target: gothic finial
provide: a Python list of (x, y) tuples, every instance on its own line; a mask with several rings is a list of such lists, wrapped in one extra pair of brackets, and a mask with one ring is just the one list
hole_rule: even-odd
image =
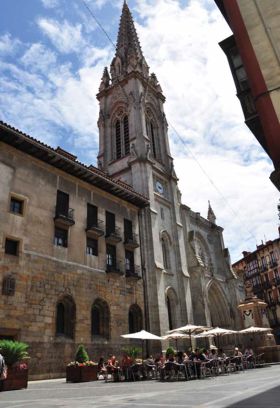
[(136, 31), (133, 19), (130, 11), (126, 1), (124, 1), (122, 11), (119, 28), (116, 49), (116, 53), (111, 65), (111, 73), (113, 82), (118, 78), (134, 70), (140, 71), (145, 77), (148, 77), (148, 66), (143, 55), (138, 37)]
[(208, 221), (212, 222), (212, 223), (216, 224), (216, 217), (214, 212), (212, 208), (209, 199), (208, 202), (208, 213), (207, 217)]
[(106, 88), (110, 86), (110, 77), (107, 67), (105, 67), (101, 81), (100, 88), (99, 86), (99, 91), (101, 91)]

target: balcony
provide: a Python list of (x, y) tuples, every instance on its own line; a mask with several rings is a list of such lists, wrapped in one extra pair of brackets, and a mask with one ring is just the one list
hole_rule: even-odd
[(111, 273), (121, 275), (123, 275), (122, 267), (121, 266), (121, 262), (112, 260), (114, 261), (110, 262), (111, 263), (106, 262), (106, 273)]
[(67, 227), (67, 228), (74, 225), (75, 224), (74, 217), (74, 209), (69, 208), (67, 211), (67, 209), (65, 210), (58, 207), (55, 207), (55, 214), (54, 221), (56, 226), (61, 227)]
[(124, 239), (124, 244), (125, 248), (129, 250), (133, 250), (139, 247), (139, 240), (138, 235), (133, 233), (134, 234), (125, 234)]
[(128, 278), (133, 278), (137, 280), (141, 279), (141, 270), (140, 266), (137, 266), (135, 265), (131, 267), (126, 267), (125, 276)]
[(89, 237), (96, 238), (100, 237), (104, 235), (104, 221), (100, 220), (98, 220), (94, 223), (90, 224), (87, 225), (86, 232)]
[(272, 268), (277, 267), (278, 263), (276, 260), (272, 260), (274, 261), (270, 261), (270, 268)]
[(107, 243), (110, 244), (114, 245), (118, 243), (122, 240), (120, 229), (119, 227), (115, 227), (115, 229), (110, 231), (109, 229), (108, 231), (107, 229), (105, 238)]

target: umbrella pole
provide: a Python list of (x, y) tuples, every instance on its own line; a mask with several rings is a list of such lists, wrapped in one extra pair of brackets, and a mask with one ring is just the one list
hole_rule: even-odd
[(142, 340), (142, 363), (144, 360), (144, 340)]
[(192, 351), (192, 342), (191, 335), (191, 331), (189, 331), (189, 335), (190, 345), (190, 351)]

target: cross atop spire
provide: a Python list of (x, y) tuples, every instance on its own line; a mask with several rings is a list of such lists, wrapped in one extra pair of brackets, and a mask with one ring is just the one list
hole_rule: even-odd
[(149, 73), (147, 64), (143, 55), (139, 40), (137, 34), (132, 16), (126, 1), (124, 1), (120, 22), (117, 41), (115, 58), (113, 60), (111, 66), (111, 74), (113, 83), (117, 78), (126, 74), (132, 71), (137, 71), (141, 72), (146, 78)]
[(210, 201), (208, 201), (208, 213), (207, 217), (208, 221), (212, 222), (212, 223), (216, 224), (216, 217), (214, 212), (211, 206)]

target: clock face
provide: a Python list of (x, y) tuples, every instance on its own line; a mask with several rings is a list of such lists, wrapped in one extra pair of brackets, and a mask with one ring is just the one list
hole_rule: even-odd
[(156, 183), (156, 189), (158, 193), (163, 194), (164, 190), (163, 186), (162, 185), (158, 180)]

